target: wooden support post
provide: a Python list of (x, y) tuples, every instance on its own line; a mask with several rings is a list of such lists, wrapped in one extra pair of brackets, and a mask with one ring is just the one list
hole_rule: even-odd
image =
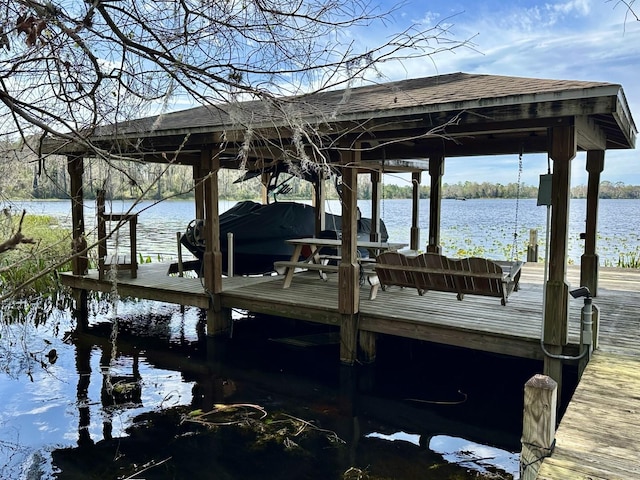
[[(86, 275), (88, 271), (87, 243), (85, 237), (84, 203), (83, 192), (83, 183), (84, 163), (82, 157), (74, 156), (67, 157), (67, 167), (70, 177), (70, 189), (72, 221), (72, 241), (71, 248), (73, 257), (72, 262), (72, 270), (74, 275)], [(80, 331), (85, 330), (88, 326), (88, 296), (86, 290), (73, 289), (72, 294), (74, 301), (74, 310), (73, 314), (77, 321), (76, 328)]]
[(320, 174), (317, 182), (314, 182), (314, 196), (313, 201), (315, 220), (315, 235), (318, 237), (321, 231), (325, 230), (325, 203), (326, 195), (325, 180), (322, 174)]
[(377, 334), (373, 332), (367, 331), (360, 331), (359, 336), (359, 342), (361, 355), (360, 358), (361, 363), (365, 364), (369, 364), (374, 362), (376, 358), (376, 346)]
[(204, 188), (205, 190), (204, 182), (204, 178), (205, 174), (202, 170), (201, 165), (194, 165), (193, 168), (194, 190), (195, 212), (195, 219), (205, 219), (204, 204)]
[(103, 267), (107, 254), (107, 242), (106, 238), (107, 234), (106, 230), (105, 211), (105, 197), (106, 193), (104, 189), (98, 189), (96, 193), (96, 211), (97, 233), (97, 239), (98, 243), (97, 247), (98, 255), (98, 268), (100, 277), (102, 280), (103, 272)]
[(86, 275), (88, 271), (87, 243), (85, 237), (84, 203), (83, 192), (83, 181), (84, 165), (83, 158), (78, 156), (71, 156), (67, 158), (67, 166), (70, 177), (70, 191), (72, 214), (72, 252), (73, 256), (72, 263), (73, 275)]
[[(548, 351), (554, 355), (561, 354), (568, 337), (568, 284), (566, 280), (566, 267), (570, 194), (571, 161), (575, 156), (577, 148), (575, 127), (571, 126), (550, 128), (551, 146), (550, 156), (553, 161), (552, 194), (552, 210), (549, 253), (549, 278), (545, 286), (546, 292), (544, 310), (544, 342)], [(559, 392), (562, 388), (562, 360), (547, 356), (544, 363), (544, 373), (552, 377), (559, 384)]]
[(413, 188), (412, 193), (412, 224), (410, 232), (410, 250), (416, 251), (420, 249), (420, 238), (419, 215), (420, 189), (421, 179), (421, 172), (412, 172), (412, 184)]
[(604, 168), (604, 158), (605, 152), (602, 150), (591, 150), (587, 152), (586, 168), (588, 172), (588, 180), (586, 210), (585, 241), (584, 253), (581, 257), (581, 268), (580, 285), (588, 287), (592, 295), (597, 297), (599, 262), (599, 258), (596, 252), (597, 230), (597, 218), (599, 202), (599, 193), (600, 175)]
[(557, 399), (558, 385), (552, 378), (542, 375), (535, 375), (525, 384), (524, 395), (523, 430), (521, 441), (522, 445), (520, 460), (520, 480), (535, 480), (543, 459), (551, 455), (554, 446), (556, 426)]
[(370, 241), (377, 242), (381, 240), (380, 228), (381, 222), (381, 211), (382, 191), (382, 187), (381, 183), (382, 175), (381, 171), (373, 171), (370, 175), (372, 187), (371, 200), (371, 222)]
[(426, 250), (428, 252), (441, 253), (442, 248), (440, 244), (440, 230), (441, 208), (442, 184), (442, 178), (444, 174), (444, 155), (434, 155), (429, 158), (429, 173), (431, 182), (430, 199), (429, 234), (429, 238)]
[(220, 161), (218, 153), (210, 149), (206, 149), (201, 152), (201, 169), (207, 173), (204, 182), (204, 207), (205, 252), (203, 256), (204, 278), (205, 289), (212, 296), (211, 305), (207, 312), (207, 335), (215, 335), (227, 332), (230, 328), (230, 315), (222, 308), (220, 296), (222, 289), (222, 255), (220, 245), (219, 212), (218, 203), (218, 173), (220, 169)]
[(538, 262), (538, 233), (537, 229), (530, 229), (529, 235), (530, 233), (529, 243), (527, 249), (527, 262)]
[(268, 202), (268, 187), (271, 180), (271, 174), (269, 173), (263, 172), (261, 175), (261, 203), (265, 206)]
[(339, 311), (342, 315), (341, 330), (341, 362), (348, 364), (354, 364), (357, 354), (357, 318), (359, 307), (360, 288), (359, 283), (359, 263), (357, 259), (357, 166), (359, 162), (360, 153), (356, 150), (346, 154), (347, 158), (342, 171), (343, 182), (342, 205), (342, 242), (341, 259), (338, 272), (339, 292), (338, 304)]
[(340, 335), (340, 360), (343, 365), (353, 365), (357, 358), (358, 332), (358, 314), (341, 314)]

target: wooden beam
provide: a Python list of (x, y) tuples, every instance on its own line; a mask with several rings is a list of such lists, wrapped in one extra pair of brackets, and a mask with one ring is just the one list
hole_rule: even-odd
[(440, 236), (441, 203), (442, 191), (442, 178), (444, 174), (444, 156), (440, 155), (435, 155), (430, 158), (429, 165), (429, 173), (431, 182), (430, 199), (429, 234), (429, 240), (426, 248), (428, 252), (441, 253)]
[(585, 115), (575, 117), (575, 122), (577, 137), (577, 143), (578, 147), (588, 151), (591, 150), (605, 150), (607, 140), (606, 135), (602, 129), (597, 125), (593, 119)]
[(596, 249), (597, 237), (597, 223), (599, 200), (600, 175), (604, 168), (604, 160), (605, 154), (604, 150), (591, 150), (587, 152), (586, 168), (588, 172), (587, 200), (586, 209), (585, 242), (584, 253), (581, 257), (581, 267), (580, 284), (589, 288), (590, 291), (593, 296), (597, 295), (598, 282), (599, 260)]

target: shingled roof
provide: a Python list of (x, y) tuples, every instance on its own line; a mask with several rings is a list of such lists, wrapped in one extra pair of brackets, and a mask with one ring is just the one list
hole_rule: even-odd
[(541, 79), (460, 73), (442, 75), (398, 81), (292, 97), (199, 107), (103, 127), (95, 132), (94, 139), (105, 145), (116, 142), (121, 150), (124, 141), (131, 145), (143, 146), (146, 153), (177, 150), (187, 134), (191, 146), (227, 140), (227, 148), (233, 150), (234, 138), (240, 144), (247, 128), (261, 129), (261, 134), (280, 139), (290, 136), (293, 124), (315, 125), (326, 137), (340, 138), (342, 142), (360, 142), (371, 146), (393, 143), (397, 148), (386, 147), (385, 158), (426, 158), (437, 148), (448, 156), (509, 153), (523, 149), (528, 152), (546, 151), (546, 128), (553, 126), (572, 124), (579, 125), (579, 149), (634, 148), (637, 130), (630, 113), (621, 85), (603, 82)]

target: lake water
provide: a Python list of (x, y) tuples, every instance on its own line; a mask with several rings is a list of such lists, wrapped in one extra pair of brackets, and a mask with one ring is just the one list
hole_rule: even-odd
[[(470, 252), (476, 252), (491, 258), (501, 259), (514, 257), (525, 258), (530, 229), (538, 229), (539, 256), (543, 257), (547, 218), (547, 207), (536, 205), (536, 199), (487, 199), (462, 201), (444, 199), (442, 203), (441, 224), (441, 240), (444, 254), (452, 256), (463, 256)], [(155, 205), (151, 202), (142, 202), (132, 208), (139, 212), (138, 251), (155, 261), (159, 256), (165, 259), (175, 258), (176, 252), (175, 232), (184, 230), (195, 214), (193, 201), (170, 201)], [(616, 265), (620, 255), (639, 254), (640, 242), (640, 200), (616, 200), (606, 199), (600, 201), (598, 220), (598, 251), (602, 265)], [(411, 200), (384, 200), (381, 209), (381, 216), (387, 228), (392, 241), (408, 243), (410, 236), (411, 212)], [(578, 237), (584, 232), (586, 215), (586, 199), (573, 199), (570, 205), (569, 245), (568, 262), (579, 264), (585, 242)], [(30, 213), (51, 215), (58, 219), (61, 225), (68, 228), (71, 223), (69, 201), (47, 202), (16, 202), (13, 207), (17, 210), (24, 208)], [(420, 246), (424, 249), (428, 236), (429, 214), (429, 199), (420, 201)], [(94, 203), (86, 203), (85, 215), (87, 231), (94, 229), (95, 209)], [(129, 202), (115, 201), (111, 207), (112, 212), (121, 212), (133, 207)], [(326, 208), (328, 213), (341, 214), (339, 201), (329, 201)], [(363, 216), (370, 216), (371, 204), (366, 201), (358, 201)], [(224, 201), (220, 202), (220, 212), (230, 209), (236, 202)], [(517, 235), (516, 240), (517, 253), (512, 252), (515, 231)], [(123, 236), (121, 241), (124, 246), (127, 240)]]
[[(38, 305), (24, 304), (3, 305), (0, 327), (0, 479), (104, 478), (265, 479), (444, 479), (511, 478), (517, 475), (523, 384), (541, 369), (541, 364), (393, 338), (381, 338), (377, 362), (373, 367), (344, 368), (339, 365), (337, 344), (319, 341), (315, 347), (299, 348), (277, 339), (294, 335), (313, 335), (318, 339), (330, 339), (333, 332), (316, 325), (295, 325), (290, 321), (236, 312), (232, 338), (215, 345), (204, 337), (201, 311), (157, 302), (91, 299), (91, 329), (85, 333), (74, 332), (74, 320), (64, 303), (51, 308), (46, 322), (36, 325), (31, 320)], [(504, 256), (504, 249), (513, 239), (516, 202), (511, 200), (444, 201), (442, 219), (445, 254), (480, 247), (496, 256)], [(149, 203), (140, 204), (139, 251), (148, 256), (175, 257), (175, 235), (195, 216), (192, 202), (175, 201), (148, 208)], [(600, 204), (601, 256), (615, 262), (619, 253), (637, 251), (640, 201), (608, 200)], [(381, 212), (393, 241), (407, 242), (409, 238), (410, 200), (385, 201)], [(535, 200), (520, 200), (517, 206), (520, 237), (528, 240), (528, 228), (538, 228), (543, 239), (547, 209), (535, 206)], [(571, 201), (570, 260), (579, 261), (581, 242), (577, 238), (584, 224), (584, 201)], [(31, 202), (20, 205), (33, 214), (52, 214), (66, 227), (69, 223), (69, 202)], [(428, 201), (421, 202), (422, 244), (427, 237)], [(87, 228), (92, 228), (94, 206), (87, 204)], [(364, 217), (371, 211), (367, 201), (360, 204)], [(327, 210), (340, 212), (335, 201)], [(126, 204), (115, 204), (113, 210), (126, 209)], [(236, 405), (233, 409), (214, 405)], [(213, 410), (207, 417), (198, 414)]]

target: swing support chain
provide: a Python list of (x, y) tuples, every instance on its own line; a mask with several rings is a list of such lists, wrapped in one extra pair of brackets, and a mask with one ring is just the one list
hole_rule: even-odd
[(520, 195), (521, 185), (521, 178), (523, 170), (523, 152), (524, 148), (521, 146), (518, 159), (518, 170), (516, 190), (516, 199), (515, 216), (514, 223), (513, 240), (511, 252), (510, 260), (513, 261), (518, 259), (518, 246), (519, 206)]

